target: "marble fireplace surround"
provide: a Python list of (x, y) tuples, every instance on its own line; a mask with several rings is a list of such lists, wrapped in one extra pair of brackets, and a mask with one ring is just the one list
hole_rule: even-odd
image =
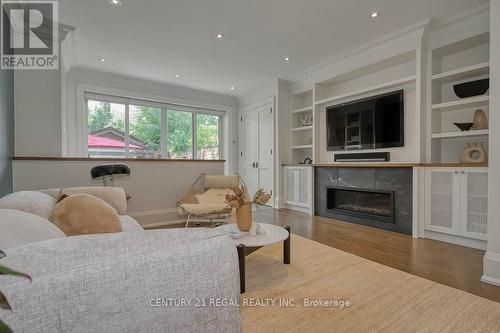
[[(406, 234), (412, 234), (412, 198), (413, 194), (412, 183), (413, 171), (411, 167), (407, 168), (382, 168), (368, 167), (364, 168), (356, 167), (356, 168), (336, 166), (323, 166), (319, 167), (315, 167), (315, 182), (314, 186), (315, 204), (315, 214), (320, 216), (384, 229)], [(378, 221), (369, 217), (361, 217), (344, 214), (327, 209), (327, 187), (339, 187), (364, 189), (386, 191), (394, 191), (394, 219), (393, 223)]]

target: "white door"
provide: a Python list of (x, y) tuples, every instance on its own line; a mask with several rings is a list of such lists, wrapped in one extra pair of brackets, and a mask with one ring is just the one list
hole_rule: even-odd
[(256, 112), (248, 111), (243, 113), (242, 117), (243, 143), (242, 159), (243, 163), (241, 176), (245, 182), (251, 195), (252, 195), (258, 190), (259, 182), (259, 174), (257, 165), (259, 154), (259, 147), (258, 136), (259, 128), (258, 113)]
[(472, 238), (486, 240), (487, 228), (487, 208), (488, 176), (487, 171), (481, 170), (461, 170), (461, 211), (460, 230), (462, 235)]
[(263, 188), (267, 192), (272, 194), (272, 196), (269, 202), (270, 203), (274, 202), (274, 192), (273, 194), (274, 183), (273, 153), (274, 143), (273, 122), (274, 120), (272, 106), (268, 104), (258, 110), (259, 136), (258, 162), (259, 184), (259, 188)]
[[(266, 191), (274, 195), (274, 170), (273, 166), (274, 142), (274, 117), (272, 107), (272, 102), (244, 112), (243, 112), (240, 119), (241, 157), (240, 174), (247, 186), (252, 197), (258, 189), (262, 188)], [(273, 205), (273, 196), (268, 204)]]
[(426, 214), (425, 229), (435, 231), (457, 235), (459, 234), (460, 208), (460, 176), (459, 171), (442, 168), (426, 169), (426, 194), (425, 198)]

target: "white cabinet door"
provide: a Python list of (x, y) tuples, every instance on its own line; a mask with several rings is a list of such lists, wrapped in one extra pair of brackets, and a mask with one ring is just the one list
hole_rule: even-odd
[(286, 188), (285, 190), (286, 194), (286, 203), (292, 205), (296, 205), (297, 203), (297, 196), (296, 198), (297, 188), (296, 179), (297, 169), (293, 168), (287, 168), (289, 167), (285, 168), (285, 173), (286, 180), (285, 184)]
[(298, 186), (298, 196), (297, 205), (302, 207), (309, 208), (310, 206), (310, 194), (309, 187), (310, 181), (311, 181), (309, 176), (310, 172), (309, 168), (299, 168), (298, 171), (297, 180)]
[[(284, 167), (285, 187), (286, 198), (285, 200), (286, 204), (292, 206), (291, 208), (296, 207), (305, 208), (312, 215), (312, 167)], [(300, 209), (300, 211), (305, 211), (304, 209)]]
[(451, 234), (459, 235), (460, 208), (460, 188), (459, 175), (458, 171), (444, 168), (426, 169), (426, 193), (425, 197), (426, 203), (426, 219), (425, 228), (429, 230)]
[(487, 228), (487, 209), (488, 177), (487, 171), (483, 170), (460, 170), (461, 180), (461, 217), (460, 230), (462, 235), (472, 238), (486, 240)]

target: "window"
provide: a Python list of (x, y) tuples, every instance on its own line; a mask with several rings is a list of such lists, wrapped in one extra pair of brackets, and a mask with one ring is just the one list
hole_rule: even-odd
[(215, 115), (201, 114), (196, 114), (196, 136), (197, 158), (210, 160), (211, 159), (220, 159), (220, 117)]
[(129, 114), (129, 158), (146, 158), (157, 159), (162, 158), (161, 149), (161, 116), (162, 112), (160, 108), (137, 105), (130, 105)]
[(125, 98), (86, 93), (87, 119), (87, 152), (89, 157), (158, 159), (160, 158), (179, 159), (222, 159), (221, 150), (222, 126), (224, 113), (219, 111), (207, 110)]
[(125, 105), (116, 103), (89, 100), (87, 103), (88, 111), (88, 153), (89, 157), (118, 158), (126, 157), (125, 132)]
[(192, 141), (193, 133), (193, 116), (191, 112), (172, 110), (167, 110), (168, 137), (167, 141), (169, 158), (178, 159), (189, 159), (193, 158), (193, 139)]

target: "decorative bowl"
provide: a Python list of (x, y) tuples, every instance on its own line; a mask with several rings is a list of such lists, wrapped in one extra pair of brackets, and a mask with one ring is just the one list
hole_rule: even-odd
[(463, 83), (455, 85), (453, 87), (455, 94), (460, 98), (464, 98), (482, 95), (488, 91), (489, 87), (489, 80), (488, 78), (482, 79)]
[(468, 131), (472, 128), (474, 123), (452, 123), (456, 126), (462, 131)]

